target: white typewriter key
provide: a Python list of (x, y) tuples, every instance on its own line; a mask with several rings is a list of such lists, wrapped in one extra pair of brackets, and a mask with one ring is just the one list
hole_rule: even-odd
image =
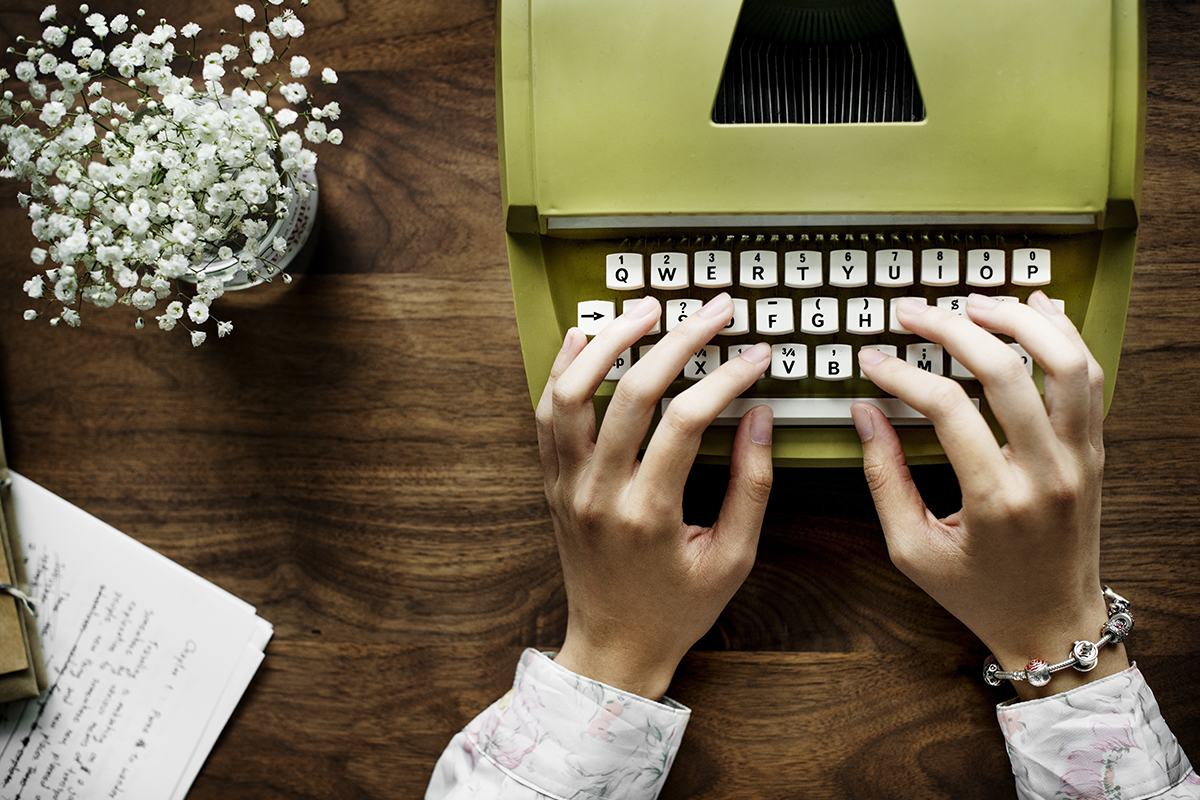
[(784, 261), (784, 286), (791, 288), (815, 288), (823, 285), (823, 275), (821, 253), (818, 251), (804, 250), (785, 252)]
[(944, 296), (937, 299), (937, 306), (942, 309), (954, 312), (960, 315), (966, 315), (966, 306), (967, 298), (964, 296)]
[(830, 285), (841, 287), (859, 287), (867, 285), (868, 281), (867, 251), (845, 249), (830, 251), (829, 280)]
[[(643, 298), (625, 299), (622, 304), (622, 313), (627, 313), (639, 303)], [(661, 333), (661, 311), (657, 318), (654, 325), (647, 333), (648, 335)]]
[(627, 371), (631, 365), (632, 348), (626, 348), (617, 358), (606, 375), (605, 380), (615, 381), (620, 379)]
[(778, 286), (777, 265), (777, 255), (775, 251), (765, 250), (748, 250), (740, 253), (739, 285), (746, 287), (767, 288)]
[(595, 300), (579, 302), (577, 308), (577, 325), (586, 336), (594, 336), (602, 331), (613, 319), (615, 315), (615, 304), (610, 301)]
[(1059, 310), (1061, 312), (1065, 314), (1065, 301), (1060, 299), (1048, 298), (1052, 304), (1054, 304)]
[[(895, 297), (890, 299), (889, 330), (893, 333), (909, 334), (913, 332), (903, 327), (899, 321), (897, 315), (897, 303), (904, 298)], [(920, 297), (915, 297), (914, 299), (924, 304), (928, 304), (926, 298)]]
[(815, 377), (822, 380), (835, 381), (845, 380), (852, 377), (852, 347), (844, 344), (834, 345), (816, 345), (815, 350)]
[(964, 380), (975, 379), (974, 374), (955, 358), (951, 356), (950, 376), (955, 379)]
[(922, 251), (921, 275), (921, 284), (932, 286), (949, 286), (956, 285), (959, 281), (959, 254), (957, 250), (946, 248), (930, 248)]
[(695, 286), (707, 288), (721, 288), (733, 286), (732, 273), (732, 252), (723, 250), (696, 251), (693, 258), (693, 281)]
[(875, 251), (875, 284), (882, 286), (908, 286), (914, 284), (913, 254), (911, 250), (903, 249), (885, 249)]
[(836, 297), (809, 297), (801, 299), (801, 332), (808, 334), (829, 334), (838, 332), (838, 302)]
[(638, 253), (613, 253), (606, 256), (606, 284), (609, 289), (620, 290), (636, 290), (644, 287), (643, 257)]
[(1033, 363), (1028, 353), (1020, 344), (1013, 342), (1008, 345), (1022, 358), (1027, 374), (1032, 376), (1033, 368)]
[(1020, 286), (1040, 286), (1049, 284), (1051, 280), (1051, 265), (1050, 250), (1041, 248), (1026, 248), (1013, 250), (1012, 267), (1012, 284)]
[(943, 349), (941, 345), (922, 342), (908, 345), (906, 349), (906, 360), (910, 364), (933, 374), (943, 375)]
[(806, 344), (788, 343), (772, 345), (772, 358), (769, 372), (771, 377), (782, 380), (798, 380), (807, 377), (808, 370), (807, 355), (807, 348)]
[(688, 288), (687, 254), (679, 252), (659, 252), (651, 254), (650, 260), (651, 284), (652, 288), (668, 290)]
[[(888, 355), (895, 357), (897, 356), (897, 347), (894, 345), (866, 345), (860, 348), (860, 351), (868, 349), (878, 350)], [(870, 380), (862, 370), (860, 364), (860, 377)]]
[(683, 371), (684, 378), (690, 380), (700, 380), (715, 371), (720, 364), (720, 347), (711, 344), (702, 348), (691, 356)]
[(638, 360), (640, 361), (647, 356), (654, 346), (653, 342), (652, 344), (642, 345), (638, 346)]
[(968, 251), (967, 256), (966, 282), (968, 286), (983, 287), (1002, 286), (1005, 282), (1004, 250), (995, 249), (973, 249)]
[(793, 303), (791, 298), (764, 298), (756, 301), (755, 318), (756, 332), (760, 334), (773, 335), (788, 334), (794, 331), (794, 320)]
[(700, 308), (702, 304), (700, 300), (694, 299), (671, 299), (666, 301), (666, 331), (671, 331), (674, 327)]
[(847, 332), (858, 334), (874, 334), (883, 333), (885, 329), (885, 306), (882, 298), (864, 297), (854, 297), (847, 300), (847, 305), (845, 327)]
[(744, 298), (732, 298), (734, 312), (733, 316), (727, 325), (717, 333), (724, 335), (734, 335), (745, 334), (749, 332), (749, 311), (748, 300)]

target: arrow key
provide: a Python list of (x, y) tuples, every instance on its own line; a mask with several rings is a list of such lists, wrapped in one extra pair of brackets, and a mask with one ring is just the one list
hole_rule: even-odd
[(578, 302), (577, 321), (578, 326), (585, 335), (594, 336), (604, 329), (615, 317), (615, 304), (610, 301), (593, 300)]

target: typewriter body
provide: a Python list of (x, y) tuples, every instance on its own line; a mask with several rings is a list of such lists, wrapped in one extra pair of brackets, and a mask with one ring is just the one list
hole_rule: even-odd
[(756, 340), (773, 344), (772, 369), (704, 436), (701, 458), (727, 458), (738, 411), (766, 399), (776, 405), (775, 457), (777, 465), (848, 465), (861, 462), (861, 449), (848, 415), (849, 401), (872, 397), (895, 419), (911, 464), (944, 459), (934, 431), (860, 375), (854, 353), (876, 345), (962, 383), (989, 415), (980, 385), (949, 355), (903, 331), (889, 314), (895, 298), (912, 295), (956, 310), (971, 291), (1022, 301), (1037, 287), (1062, 305), (1106, 371), (1105, 409), (1111, 399), (1127, 308), (1138, 226), (1145, 110), (1145, 30), (1139, 0), (964, 2), (942, 0), (864, 0), (887, 17), (880, 28), (851, 15), (848, 24), (807, 24), (838, 2), (819, 0), (781, 40), (771, 38), (780, 18), (754, 21), (752, 0), (671, 0), (501, 0), (498, 12), (497, 87), (503, 210), (516, 312), (530, 390), (536, 406), (565, 331), (576, 324), (593, 333), (630, 301), (654, 293), (666, 309), (660, 328), (619, 360), (595, 399), (600, 415), (628, 366), (678, 319), (721, 290), (740, 300), (736, 318), (675, 382), (668, 395), (677, 394)]

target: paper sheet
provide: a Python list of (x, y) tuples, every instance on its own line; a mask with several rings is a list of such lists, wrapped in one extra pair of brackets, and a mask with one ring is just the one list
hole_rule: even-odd
[(37, 699), (0, 706), (0, 796), (9, 800), (64, 800), (92, 798), (183, 798), (254, 674), (272, 629), (249, 605), (15, 473), (12, 497), (24, 541), (32, 594), (39, 600), (39, 624), (51, 687)]

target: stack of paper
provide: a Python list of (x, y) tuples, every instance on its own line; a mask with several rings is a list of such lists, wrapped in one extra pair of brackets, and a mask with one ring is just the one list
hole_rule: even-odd
[(261, 662), (273, 627), (255, 614), (256, 609), (13, 472), (13, 497), (18, 527), (24, 540), (30, 588), (38, 603), (38, 622), (50, 687), (37, 698), (0, 706), (0, 797), (21, 800), (37, 798), (183, 798)]

